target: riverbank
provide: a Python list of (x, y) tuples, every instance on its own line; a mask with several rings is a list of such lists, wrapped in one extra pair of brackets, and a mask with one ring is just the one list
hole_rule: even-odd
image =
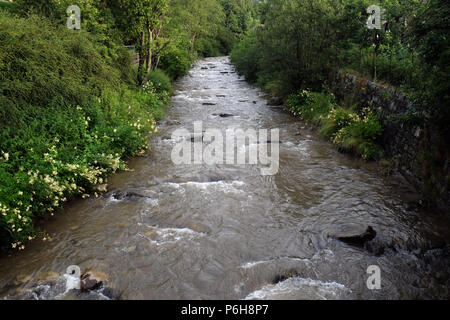
[(87, 197), (105, 189), (108, 175), (125, 168), (125, 160), (148, 149), (148, 135), (157, 131), (156, 121), (162, 118), (165, 107), (170, 101), (170, 80), (157, 75), (149, 77), (153, 80), (142, 87), (135, 86), (131, 59), (125, 47), (119, 45), (108, 47), (99, 43), (96, 35), (85, 32), (74, 33), (63, 26), (57, 26), (36, 16), (21, 18), (0, 11), (1, 46), (0, 83), (1, 91), (0, 130), (0, 246), (2, 250), (24, 249), (27, 242), (35, 238), (34, 221), (46, 215), (51, 215), (69, 199), (78, 196)]

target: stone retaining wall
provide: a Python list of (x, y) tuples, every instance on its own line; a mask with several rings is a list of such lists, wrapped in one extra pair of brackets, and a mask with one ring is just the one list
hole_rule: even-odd
[(332, 89), (337, 98), (343, 103), (356, 105), (359, 110), (367, 106), (372, 110), (379, 112), (384, 130), (382, 138), (382, 143), (388, 156), (396, 162), (398, 170), (405, 178), (434, 202), (440, 210), (450, 212), (450, 158), (447, 141), (441, 141), (438, 132), (415, 125), (407, 125), (401, 122), (392, 121), (392, 116), (403, 114), (413, 107), (412, 102), (402, 93), (393, 88), (375, 83), (371, 81), (348, 74), (337, 72), (332, 76)]

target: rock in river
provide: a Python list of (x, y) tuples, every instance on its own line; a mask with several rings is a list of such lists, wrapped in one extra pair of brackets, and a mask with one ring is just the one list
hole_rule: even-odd
[(19, 274), (14, 281), (14, 285), (17, 286), (19, 286), (25, 283), (29, 282), (33, 279), (32, 275), (24, 274)]
[(371, 241), (376, 237), (377, 233), (371, 226), (368, 226), (368, 227), (364, 233), (352, 235), (341, 236), (337, 236), (336, 239), (350, 245), (361, 247), (367, 242)]
[(270, 106), (279, 106), (283, 105), (283, 100), (281, 98), (275, 97), (273, 97), (269, 99), (267, 104)]
[(85, 272), (81, 277), (81, 290), (94, 290), (99, 288), (108, 280), (108, 276), (104, 273), (99, 271), (91, 270), (92, 271)]
[(218, 116), (222, 118), (224, 118), (233, 117), (234, 115), (226, 113), (221, 113), (219, 114), (213, 114), (213, 116)]

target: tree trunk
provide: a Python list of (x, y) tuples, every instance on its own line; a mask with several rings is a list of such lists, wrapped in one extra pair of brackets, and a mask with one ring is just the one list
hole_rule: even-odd
[(190, 51), (195, 49), (194, 44), (195, 44), (196, 34), (194, 34), (191, 39), (191, 46)]
[(144, 66), (146, 57), (144, 44), (145, 42), (145, 34), (142, 30), (140, 37), (140, 40), (138, 48), (139, 59), (138, 74), (138, 85), (143, 85), (144, 81)]
[(157, 69), (160, 61), (160, 56), (158, 56), (155, 64), (155, 69)]
[(153, 32), (149, 27), (148, 30), (148, 38), (149, 36), (148, 42), (148, 46), (147, 59), (146, 63), (147, 67), (146, 66), (147, 75), (152, 69), (152, 65), (153, 53), (152, 48), (153, 36)]

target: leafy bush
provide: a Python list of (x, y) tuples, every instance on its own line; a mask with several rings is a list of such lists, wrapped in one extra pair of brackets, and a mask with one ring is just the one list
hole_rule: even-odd
[(8, 124), (12, 121), (17, 124), (17, 120), (21, 117), (20, 112), (31, 105), (35, 107), (45, 107), (57, 100), (62, 100), (68, 105), (76, 106), (87, 104), (91, 95), (99, 95), (104, 89), (117, 87), (120, 82), (120, 72), (105, 62), (95, 46), (90, 35), (83, 31), (79, 32), (72, 32), (63, 26), (55, 27), (36, 15), (26, 19), (0, 15), (0, 41), (2, 45), (0, 49), (0, 103), (9, 108), (2, 108), (0, 123)]
[(189, 52), (186, 48), (182, 48), (171, 45), (161, 54), (161, 58), (159, 67), (165, 71), (172, 79), (176, 79), (179, 77), (187, 74), (191, 66), (192, 58)]
[(173, 90), (172, 85), (171, 79), (161, 70), (154, 70), (150, 72), (147, 81), (153, 86), (157, 92), (161, 93), (165, 92), (169, 94), (171, 94)]
[(64, 17), (66, 17), (66, 8), (71, 5), (70, 1), (66, 0), (45, 0), (41, 1), (29, 0), (16, 0), (14, 1), (18, 8), (18, 11), (23, 14), (35, 14), (42, 15), (48, 18), (54, 19), (56, 21), (63, 21)]
[(217, 40), (213, 39), (201, 38), (195, 42), (195, 49), (197, 52), (201, 57), (213, 57), (218, 56), (221, 54), (220, 49), (220, 44)]
[(254, 82), (258, 79), (258, 66), (257, 62), (259, 49), (257, 43), (257, 38), (255, 32), (251, 32), (242, 40), (235, 45), (231, 53), (231, 60), (241, 74), (243, 74), (247, 80), (247, 81)]
[[(365, 159), (380, 159), (383, 155), (383, 150), (376, 142), (382, 133), (382, 126), (378, 119), (373, 113), (366, 109), (364, 116), (359, 116), (355, 114), (350, 114), (348, 119), (344, 120), (348, 123), (342, 126), (333, 136), (332, 141), (340, 148), (346, 151), (351, 151), (360, 155)], [(336, 119), (334, 115), (330, 115), (330, 119)], [(339, 120), (333, 120), (338, 123), (339, 123)]]
[(367, 108), (361, 111), (361, 115), (336, 105), (334, 96), (331, 94), (318, 93), (304, 90), (296, 94), (291, 95), (288, 99), (288, 108), (293, 114), (313, 123), (318, 125), (320, 133), (328, 138), (341, 150), (355, 153), (360, 155), (365, 159), (380, 159), (383, 155), (383, 150), (377, 142), (382, 133), (382, 127), (378, 117)]
[(375, 60), (374, 47), (365, 48), (355, 44), (351, 44), (349, 48), (340, 52), (339, 57), (341, 67), (355, 71), (360, 74), (368, 77), (373, 78), (374, 74), (374, 62), (376, 66), (376, 75), (378, 80), (385, 81), (393, 85), (412, 87), (417, 87), (420, 80), (420, 76), (418, 68), (414, 63), (419, 61), (418, 55), (406, 47), (397, 43), (391, 46), (381, 45)]

